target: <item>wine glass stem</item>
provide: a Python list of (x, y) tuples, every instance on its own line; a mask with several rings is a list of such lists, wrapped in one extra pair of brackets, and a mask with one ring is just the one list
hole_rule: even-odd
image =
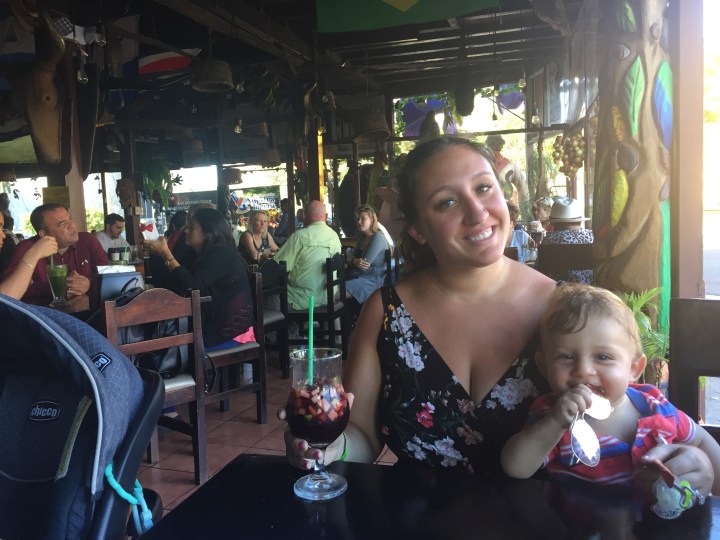
[(325, 455), (323, 451), (321, 458), (314, 460), (314, 467), (313, 476), (320, 478), (324, 478), (328, 477), (326, 466), (324, 462), (324, 457)]

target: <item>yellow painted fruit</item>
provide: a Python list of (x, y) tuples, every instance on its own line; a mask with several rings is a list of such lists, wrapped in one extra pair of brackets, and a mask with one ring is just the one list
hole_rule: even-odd
[(612, 190), (611, 205), (611, 227), (615, 227), (619, 222), (624, 212), (627, 202), (629, 191), (626, 175), (624, 170), (618, 169), (614, 175)]

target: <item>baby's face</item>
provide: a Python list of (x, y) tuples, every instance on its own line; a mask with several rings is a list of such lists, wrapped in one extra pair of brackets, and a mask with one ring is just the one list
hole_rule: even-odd
[(585, 328), (578, 332), (545, 336), (543, 340), (543, 352), (538, 354), (538, 364), (543, 371), (554, 393), (560, 395), (581, 384), (589, 386), (593, 392), (605, 396), (615, 408), (624, 398), (628, 383), (636, 381), (640, 376), (645, 366), (645, 356), (637, 356), (633, 341), (622, 326), (614, 320), (597, 316), (591, 316)]

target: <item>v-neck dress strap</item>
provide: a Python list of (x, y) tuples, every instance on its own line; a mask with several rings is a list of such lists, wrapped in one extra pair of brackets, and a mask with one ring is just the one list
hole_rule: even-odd
[(379, 409), (381, 438), (398, 457), (398, 464), (420, 463), (435, 467), (460, 468), (478, 474), (495, 474), (501, 472), (500, 453), (503, 445), (510, 436), (520, 430), (527, 418), (528, 409), (534, 398), (547, 389), (546, 383), (527, 354), (520, 355), (480, 403), (474, 403), (461, 383), (419, 328), (403, 304), (394, 288), (391, 284), (382, 288), (382, 296), (385, 313), (377, 344), (382, 372), (382, 386)]

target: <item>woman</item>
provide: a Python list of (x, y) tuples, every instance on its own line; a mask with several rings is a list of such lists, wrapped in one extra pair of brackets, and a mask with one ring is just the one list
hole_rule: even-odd
[(279, 249), (268, 229), (268, 224), (269, 220), (266, 212), (262, 210), (253, 211), (248, 221), (248, 230), (243, 233), (240, 237), (238, 246), (238, 250), (248, 264), (261, 264), (265, 260), (273, 256)]
[(349, 298), (355, 298), (360, 304), (364, 303), (370, 294), (382, 286), (385, 280), (386, 266), (384, 254), (391, 246), (385, 234), (381, 231), (377, 216), (373, 208), (368, 205), (361, 205), (355, 210), (356, 224), (358, 239), (352, 258), (349, 262), (350, 268), (346, 276), (346, 291)]
[[(43, 236), (36, 241), (21, 260), (14, 270), (4, 277), (0, 283), (0, 293), (19, 300), (23, 297), (29, 285), (37, 263), (41, 259), (58, 252), (58, 247), (56, 239), (50, 236)], [(2, 230), (5, 224), (5, 216), (0, 212), (0, 248), (1, 250), (7, 235)]]
[(196, 210), (185, 229), (185, 242), (196, 254), (195, 262), (189, 267), (181, 266), (170, 250), (164, 237), (157, 240), (145, 240), (144, 245), (153, 254), (162, 257), (170, 272), (169, 287), (179, 294), (183, 294), (189, 289), (199, 289), (203, 296), (212, 296), (212, 301), (202, 305), (203, 338), (206, 346), (216, 349), (233, 346), (240, 342), (251, 340), (252, 326), (254, 322), (253, 307), (247, 266), (237, 253), (230, 228), (220, 213), (216, 209), (204, 208)]
[[(326, 449), (326, 463), (342, 457), (352, 461), (372, 462), (386, 443), (403, 464), (460, 468), (480, 474), (500, 474), (500, 452), (505, 441), (522, 427), (531, 401), (548, 387), (531, 360), (540, 318), (556, 283), (534, 270), (502, 256), (510, 227), (507, 207), (488, 152), (467, 140), (443, 137), (420, 144), (409, 155), (399, 177), (401, 209), (406, 219), (403, 253), (411, 271), (396, 287), (383, 287), (366, 301), (351, 343), (343, 385), (355, 395), (349, 425), (345, 432)], [(706, 456), (695, 449), (667, 445), (652, 450), (674, 473), (685, 478), (704, 494), (710, 491), (713, 476)], [(286, 432), (286, 446), (290, 462), (307, 470), (322, 452)]]

